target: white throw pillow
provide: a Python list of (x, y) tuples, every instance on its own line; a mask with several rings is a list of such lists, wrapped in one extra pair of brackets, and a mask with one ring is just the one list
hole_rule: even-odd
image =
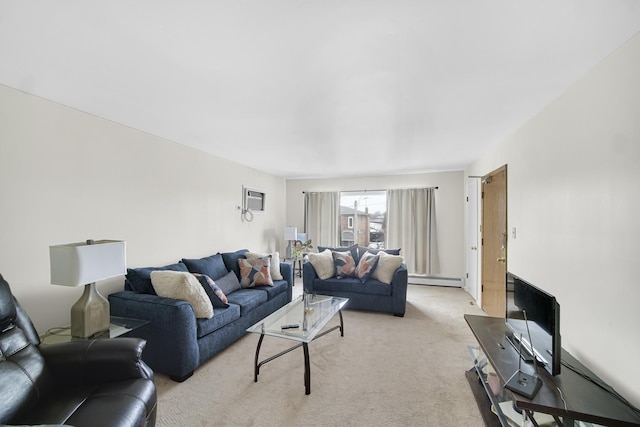
[(395, 272), (404, 260), (402, 256), (396, 255), (391, 255), (383, 251), (378, 252), (379, 258), (377, 266), (372, 275), (373, 278), (383, 283), (387, 284), (391, 284), (392, 279)]
[(313, 266), (319, 278), (323, 280), (333, 277), (335, 275), (335, 271), (332, 253), (330, 249), (326, 249), (320, 253), (309, 253), (308, 256), (309, 260)]
[(151, 272), (151, 281), (154, 289), (159, 296), (187, 301), (192, 306), (197, 318), (210, 318), (214, 315), (212, 304), (206, 292), (196, 277), (192, 274), (188, 272), (183, 272), (163, 270), (160, 270)]
[(244, 254), (247, 259), (253, 259), (262, 258), (266, 257), (271, 256), (271, 260), (270, 275), (273, 280), (283, 280), (283, 277), (280, 271), (280, 261), (279, 252), (274, 252), (270, 254), (264, 254), (248, 252)]

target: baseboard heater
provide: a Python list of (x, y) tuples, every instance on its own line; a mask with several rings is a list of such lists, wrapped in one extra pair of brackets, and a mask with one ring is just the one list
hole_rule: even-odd
[(455, 278), (435, 276), (423, 275), (411, 275), (411, 273), (408, 277), (408, 283), (411, 284), (427, 285), (442, 286), (459, 287), (463, 287), (464, 283), (462, 278)]

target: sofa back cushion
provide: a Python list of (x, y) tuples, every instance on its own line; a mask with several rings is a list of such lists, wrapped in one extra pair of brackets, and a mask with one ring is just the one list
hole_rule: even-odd
[(147, 267), (143, 268), (127, 269), (127, 273), (125, 281), (125, 289), (139, 293), (157, 295), (153, 287), (150, 276), (152, 271), (163, 270), (188, 272), (186, 265), (182, 263), (178, 263), (169, 265), (161, 267)]
[(19, 311), (9, 285), (0, 274), (0, 398), (0, 424), (11, 424), (12, 419), (30, 410), (32, 405), (36, 403), (40, 397), (48, 393), (52, 383), (52, 379), (43, 358), (38, 349), (22, 330), (18, 321)]
[(234, 252), (227, 252), (221, 254), (223, 258), (224, 263), (228, 271), (233, 271), (238, 279), (240, 279), (240, 272), (238, 260), (246, 258), (245, 255), (249, 251), (246, 249), (242, 249)]
[(228, 273), (228, 269), (225, 264), (222, 256), (220, 253), (199, 259), (189, 259), (183, 258), (182, 261), (190, 272), (206, 275), (215, 281), (224, 276)]

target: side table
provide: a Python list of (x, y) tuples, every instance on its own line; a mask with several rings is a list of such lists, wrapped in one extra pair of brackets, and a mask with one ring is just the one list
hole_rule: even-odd
[(150, 322), (146, 320), (137, 319), (113, 316), (110, 316), (110, 321), (109, 330), (99, 333), (92, 337), (84, 338), (72, 337), (71, 334), (70, 326), (56, 327), (50, 329), (40, 336), (41, 342), (44, 345), (56, 343), (90, 339), (106, 339), (118, 337), (126, 334), (133, 330), (145, 325)]

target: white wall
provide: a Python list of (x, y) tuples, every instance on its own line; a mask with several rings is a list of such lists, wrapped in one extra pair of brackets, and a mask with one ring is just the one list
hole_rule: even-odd
[(332, 179), (311, 179), (287, 180), (287, 225), (296, 226), (300, 230), (304, 230), (304, 198), (303, 191), (337, 191), (382, 190), (397, 188), (430, 187), (437, 186), (436, 195), (436, 211), (437, 229), (440, 263), (440, 272), (439, 276), (460, 278), (464, 276), (465, 271), (464, 260), (464, 176), (462, 171), (383, 176), (375, 176), (354, 178)]
[(640, 275), (638, 269), (638, 246), (640, 239), (640, 83), (640, 34), (612, 54), (564, 94), (506, 140), (468, 169), (467, 175), (483, 175), (503, 164), (508, 164), (508, 235), (515, 226), (518, 236), (508, 242), (508, 266), (510, 270), (555, 295), (561, 304), (561, 329), (563, 346), (630, 400), (640, 406), (640, 370), (637, 363), (640, 352), (640, 308)]
[[(28, 312), (40, 332), (54, 326), (68, 324), (70, 306), (81, 294), (81, 289), (50, 285), (48, 246), (94, 239), (121, 239), (127, 241), (127, 262), (129, 267), (154, 266), (177, 262), (183, 257), (194, 258), (242, 248), (256, 250), (282, 250), (282, 231), (285, 225), (285, 181), (223, 159), (0, 85), (0, 272), (10, 284), (14, 293)], [(253, 222), (243, 222), (235, 206), (241, 205), (242, 184), (267, 191), (267, 213), (255, 215)], [(98, 283), (98, 288), (105, 295), (123, 288), (123, 278)]]

